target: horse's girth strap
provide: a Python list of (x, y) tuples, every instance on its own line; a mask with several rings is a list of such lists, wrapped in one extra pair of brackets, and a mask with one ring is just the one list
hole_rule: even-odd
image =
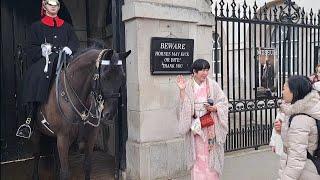
[(103, 49), (99, 54), (97, 59), (96, 60), (96, 68), (99, 68), (101, 59), (105, 52), (111, 49)]

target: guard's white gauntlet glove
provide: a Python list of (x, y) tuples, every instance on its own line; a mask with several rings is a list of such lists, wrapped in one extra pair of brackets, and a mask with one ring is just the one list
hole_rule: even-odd
[(52, 45), (48, 43), (43, 43), (45, 44), (41, 44), (42, 54), (43, 57), (46, 57), (50, 55), (51, 53), (51, 51)]
[(70, 56), (71, 54), (72, 56), (72, 50), (68, 47), (67, 46), (63, 48), (63, 50), (66, 54)]
[(48, 72), (49, 59), (49, 55), (52, 53), (51, 50), (52, 45), (48, 43), (43, 43), (45, 44), (41, 44), (42, 54), (43, 57), (45, 57), (46, 63), (44, 69), (45, 74), (47, 72)]

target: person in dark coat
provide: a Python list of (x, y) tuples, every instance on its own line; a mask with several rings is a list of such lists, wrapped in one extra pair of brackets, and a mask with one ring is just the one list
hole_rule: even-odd
[(262, 82), (262, 86), (266, 88), (267, 89), (272, 89), (273, 91), (274, 87), (274, 69), (272, 64), (271, 64), (270, 60), (266, 60), (266, 62), (263, 68)]
[(72, 26), (57, 16), (58, 12), (60, 8), (60, 4), (58, 0), (43, 0), (42, 19), (36, 22), (31, 25), (28, 43), (26, 50), (28, 64), (31, 64), (24, 77), (23, 88), (22, 102), (27, 105), (27, 119), (25, 123), (20, 126), (16, 134), (17, 136), (25, 138), (30, 138), (32, 132), (30, 125), (32, 119), (35, 115), (38, 105), (47, 101), (50, 89), (50, 85), (55, 76), (56, 64), (57, 64), (59, 51), (63, 50), (66, 54), (70, 56), (76, 52), (79, 47), (79, 42)]

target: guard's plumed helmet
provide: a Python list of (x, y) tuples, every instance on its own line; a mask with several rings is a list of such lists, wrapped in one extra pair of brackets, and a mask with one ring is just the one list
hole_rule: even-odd
[(54, 6), (60, 6), (60, 2), (57, 0), (44, 0), (44, 3), (47, 4)]

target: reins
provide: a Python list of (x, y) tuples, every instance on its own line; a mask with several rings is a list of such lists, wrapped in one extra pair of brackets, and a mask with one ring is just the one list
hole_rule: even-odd
[[(62, 116), (69, 122), (71, 122), (67, 117), (63, 111), (60, 104), (59, 97), (59, 83), (61, 72), (63, 65), (67, 67), (64, 69), (63, 76), (63, 88), (65, 92), (61, 91), (61, 96), (66, 95), (75, 113), (80, 117), (84, 124), (88, 124), (94, 127), (98, 127), (100, 124), (102, 112), (104, 108), (104, 99), (102, 94), (100, 76), (100, 72), (101, 60), (107, 51), (110, 51), (110, 49), (103, 49), (99, 54), (96, 60), (96, 64), (95, 73), (93, 74), (94, 86), (93, 90), (91, 90), (90, 95), (90, 107), (88, 108), (82, 101), (74, 89), (71, 85), (70, 81), (67, 76), (67, 69), (68, 71), (70, 63), (66, 66), (66, 55), (62, 50), (59, 54), (57, 74), (56, 81), (56, 95), (58, 108)], [(90, 117), (99, 120), (95, 125), (87, 119)], [(74, 96), (76, 101), (78, 101), (78, 105), (80, 102), (80, 107), (76, 107), (74, 99), (73, 101), (70, 93)], [(95, 114), (91, 112), (94, 106)], [(68, 87), (72, 91), (69, 93)], [(78, 109), (85, 109), (82, 111)]]

